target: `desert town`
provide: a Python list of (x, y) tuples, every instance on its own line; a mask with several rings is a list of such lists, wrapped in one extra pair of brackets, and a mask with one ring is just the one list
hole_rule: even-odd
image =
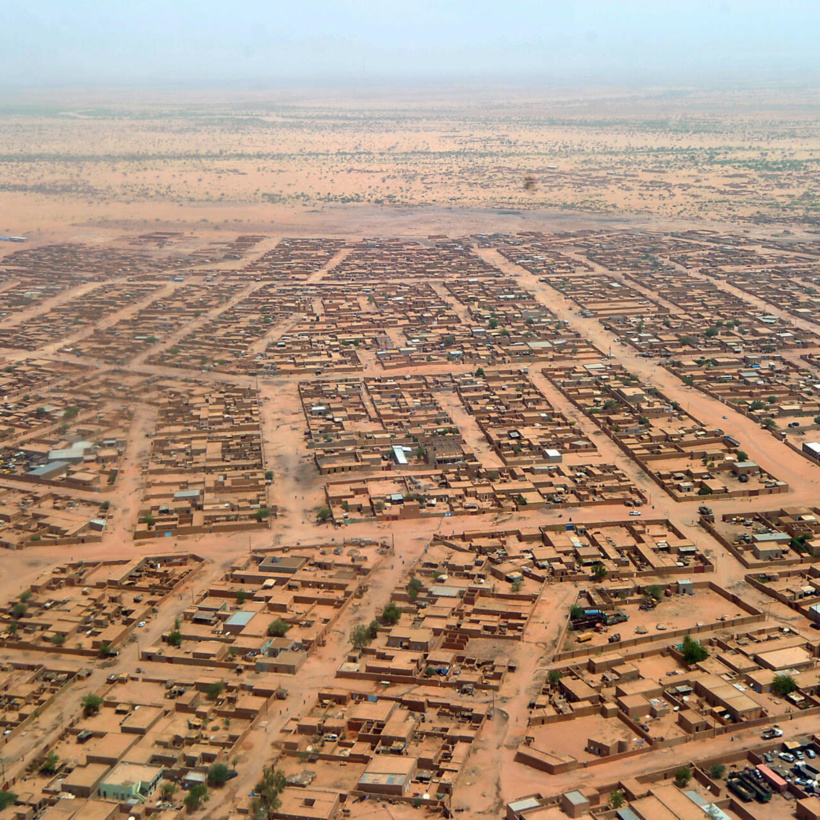
[(778, 234), (590, 229), (345, 237), (164, 230), (113, 233), (96, 242), (25, 239), (0, 245), (0, 692), (2, 784), (13, 820), (211, 817), (238, 820), (264, 810), (284, 820), (482, 816), (515, 820), (652, 820), (820, 818), (820, 343), (818, 246)]

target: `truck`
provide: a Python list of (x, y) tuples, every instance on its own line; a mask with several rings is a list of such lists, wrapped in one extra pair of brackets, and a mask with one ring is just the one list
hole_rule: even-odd
[(727, 781), (727, 787), (744, 802), (752, 802), (754, 798), (753, 794), (738, 778), (732, 778)]
[(742, 783), (744, 787), (751, 791), (757, 801), (761, 803), (768, 803), (772, 797), (772, 792), (764, 786), (757, 782), (755, 778), (745, 773), (741, 773), (738, 778)]

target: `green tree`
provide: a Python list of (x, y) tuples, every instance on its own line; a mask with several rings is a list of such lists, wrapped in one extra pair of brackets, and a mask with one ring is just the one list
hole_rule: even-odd
[(403, 611), (397, 606), (395, 602), (391, 601), (385, 607), (382, 613), (381, 619), (384, 624), (389, 625), (395, 625), (399, 620)]
[(183, 802), (188, 812), (193, 812), (200, 808), (205, 803), (209, 800), (209, 796), (206, 784), (195, 784), (188, 792)]
[(523, 580), (521, 578), (517, 578), (512, 582), (511, 587), (511, 591), (516, 595), (521, 589), (523, 584)]
[(747, 453), (743, 450), (739, 450), (737, 453), (737, 457), (738, 461), (743, 462), (748, 461), (749, 458)]
[(606, 567), (600, 563), (596, 563), (592, 568), (592, 574), (594, 579), (598, 580), (602, 580), (608, 575), (608, 571)]
[(178, 789), (177, 785), (170, 781), (163, 781), (160, 791), (161, 793), (161, 797), (163, 801), (170, 801)]
[(144, 523), (147, 527), (151, 528), (155, 525), (156, 521), (155, 517), (149, 513), (145, 515), (141, 518), (141, 523)]
[(570, 619), (575, 620), (582, 617), (584, 613), (584, 608), (578, 604), (570, 606)]
[(684, 661), (688, 664), (692, 664), (701, 662), (709, 656), (707, 649), (699, 642), (694, 640), (690, 635), (686, 635), (683, 640), (682, 647), (682, 653)]
[(765, 406), (763, 401), (760, 399), (755, 399), (750, 403), (749, 407), (751, 411), (756, 411), (761, 409)]
[(205, 691), (207, 698), (212, 701), (216, 701), (222, 694), (225, 688), (225, 685), (223, 681), (216, 681), (206, 685)]
[(214, 763), (209, 767), (207, 775), (207, 782), (210, 787), (220, 787), (224, 786), (228, 779), (230, 772), (229, 767), (224, 763)]
[(406, 590), (411, 601), (415, 601), (418, 597), (423, 587), (422, 581), (415, 577), (411, 577), (407, 585)]
[(11, 791), (0, 791), (0, 811), (2, 811), (10, 806), (14, 805), (17, 800), (17, 794)]
[(775, 693), (780, 696), (785, 696), (795, 691), (798, 687), (797, 683), (791, 675), (785, 674), (778, 674), (773, 679), (772, 688)]
[(39, 771), (44, 774), (51, 775), (57, 771), (60, 759), (56, 752), (51, 751), (44, 758), (39, 767)]
[(619, 790), (614, 790), (616, 791), (611, 792), (609, 798), (609, 804), (611, 808), (616, 810), (622, 807), (626, 801), (623, 791)]
[(360, 624), (353, 627), (350, 634), (350, 643), (357, 649), (361, 649), (368, 645), (372, 639), (369, 627), (362, 624)]
[(709, 773), (712, 779), (718, 780), (723, 778), (725, 774), (726, 770), (726, 766), (719, 763), (715, 763), (710, 766)]
[(13, 618), (18, 619), (25, 615), (27, 611), (27, 606), (24, 602), (20, 601), (20, 602), (15, 603), (11, 609), (11, 614)]
[(562, 678), (562, 673), (556, 669), (552, 669), (548, 674), (548, 681), (551, 686), (555, 687)]
[(281, 770), (265, 767), (263, 771), (262, 779), (257, 783), (254, 790), (255, 796), (252, 802), (250, 815), (253, 820), (272, 820), (281, 805), (280, 796), (286, 785), (286, 776)]
[(176, 628), (168, 634), (167, 639), (167, 643), (172, 646), (177, 647), (181, 646), (183, 639), (182, 634), (178, 628)]
[(63, 420), (68, 420), (73, 419), (77, 417), (79, 413), (79, 407), (75, 405), (71, 405), (64, 411), (63, 416)]
[(677, 769), (674, 776), (676, 784), (681, 788), (685, 788), (691, 780), (692, 776), (692, 770), (687, 766), (682, 766)]
[(280, 618), (277, 618), (269, 624), (267, 631), (268, 636), (281, 638), (285, 636), (292, 626)]
[(479, 367), (475, 372), (475, 376), (481, 378), (485, 377), (485, 372), (483, 368)]
[(109, 643), (103, 642), (100, 646), (98, 650), (98, 656), (104, 659), (116, 654), (116, 650), (113, 649)]
[(249, 596), (249, 593), (245, 590), (238, 590), (235, 597), (237, 604), (241, 605), (245, 603)]
[(317, 514), (317, 521), (320, 523), (325, 523), (329, 521), (333, 518), (332, 510), (328, 506), (323, 506), (318, 509)]
[(104, 703), (103, 699), (100, 695), (93, 693), (88, 693), (81, 699), (81, 706), (83, 711), (83, 715), (87, 717), (96, 714)]

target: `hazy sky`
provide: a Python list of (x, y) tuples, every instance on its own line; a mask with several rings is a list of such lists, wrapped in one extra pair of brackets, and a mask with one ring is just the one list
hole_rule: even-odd
[(360, 82), (452, 80), (559, 82), (669, 83), (798, 81), (816, 79), (819, 67), (820, 0), (432, 0), (4, 0), (0, 38), (0, 83), (4, 85), (68, 85), (76, 83), (102, 85), (192, 82), (270, 84), (285, 80)]

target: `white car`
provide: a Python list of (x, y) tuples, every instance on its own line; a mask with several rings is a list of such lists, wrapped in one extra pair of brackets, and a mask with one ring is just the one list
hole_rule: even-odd
[(629, 516), (641, 516), (642, 513), (640, 511), (632, 510), (634, 511), (630, 511)]

